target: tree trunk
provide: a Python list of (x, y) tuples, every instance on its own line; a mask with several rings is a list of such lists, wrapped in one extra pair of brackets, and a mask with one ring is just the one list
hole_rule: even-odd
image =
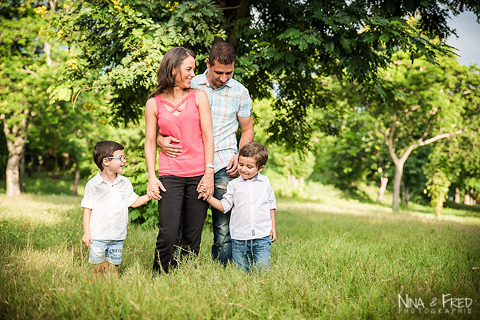
[(74, 182), (72, 194), (75, 196), (79, 195), (78, 194), (78, 187), (80, 179), (80, 169), (78, 161), (76, 161), (75, 164), (75, 169)]
[(437, 203), (437, 204), (435, 208), (435, 212), (437, 217), (439, 217), (443, 208), (443, 205), (446, 194), (445, 193), (441, 193), (441, 194), (437, 196), (439, 197)]
[(25, 162), (26, 164), (25, 158), (26, 148), (24, 147), (21, 154), (19, 169), (19, 175), (20, 189), (22, 193), (26, 192), (25, 172)]
[(470, 198), (469, 191), (467, 190), (465, 190), (464, 201), (464, 205), (470, 205)]
[(409, 193), (409, 189), (408, 185), (406, 185), (404, 180), (402, 180), (401, 187), (402, 185), (401, 191), (402, 189), (401, 196), (402, 194), (401, 200), (402, 198), (402, 203), (408, 208)]
[(20, 183), (20, 164), (22, 153), (24, 150), (26, 142), (26, 133), (28, 122), (29, 110), (24, 110), (23, 119), (10, 127), (7, 123), (6, 115), (1, 113), (0, 118), (3, 123), (3, 128), (7, 143), (9, 154), (6, 171), (6, 193), (8, 197), (16, 196), (21, 194)]
[(399, 212), (399, 206), (400, 190), (403, 172), (404, 165), (412, 151), (421, 146), (425, 146), (439, 140), (462, 133), (461, 129), (455, 132), (439, 134), (431, 138), (424, 140), (429, 134), (429, 125), (420, 139), (408, 146), (400, 158), (396, 155), (394, 146), (397, 116), (394, 112), (391, 125), (388, 129), (383, 129), (381, 125), (378, 125), (378, 129), (383, 136), (390, 156), (395, 166), (395, 173), (393, 191), (393, 197), (392, 206), (393, 212)]
[(395, 172), (393, 190), (393, 195), (392, 208), (394, 212), (398, 212), (399, 210), (399, 206), (400, 190), (403, 173), (403, 169), (406, 158), (405, 159), (401, 158), (395, 166)]
[(389, 180), (387, 176), (383, 176), (382, 178), (381, 176), (380, 186), (376, 202), (379, 203), (382, 201), (385, 193), (388, 182), (388, 180)]
[(460, 204), (460, 189), (457, 187), (455, 190), (455, 203)]
[(6, 193), (8, 197), (16, 196), (21, 194), (19, 174), (19, 170), (20, 154), (15, 154), (9, 153), (9, 156), (7, 164), (6, 175)]

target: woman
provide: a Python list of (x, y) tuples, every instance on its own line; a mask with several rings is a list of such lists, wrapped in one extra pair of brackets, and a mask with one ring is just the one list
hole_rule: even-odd
[[(163, 58), (157, 73), (157, 88), (146, 103), (145, 116), (145, 154), (148, 172), (148, 183), (147, 196), (158, 200), (159, 220), (158, 226), (159, 230), (157, 238), (154, 262), (154, 272), (166, 272), (177, 263), (173, 257), (178, 238), (179, 228), (181, 223), (181, 252), (198, 254), (201, 240), (202, 229), (208, 206), (208, 202), (202, 201), (213, 195), (214, 179), (213, 161), (214, 157), (213, 126), (208, 98), (204, 91), (190, 89), (190, 83), (194, 76), (195, 62), (193, 52), (183, 47), (176, 47), (167, 51)], [(183, 150), (176, 158), (170, 158), (160, 151), (159, 158), (158, 179), (155, 172), (157, 127), (160, 134), (174, 137)], [(206, 193), (199, 199), (197, 189), (199, 184), (206, 187)]]

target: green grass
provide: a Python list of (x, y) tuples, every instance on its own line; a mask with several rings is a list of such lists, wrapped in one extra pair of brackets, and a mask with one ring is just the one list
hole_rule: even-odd
[[(120, 319), (398, 319), (428, 318), (475, 319), (480, 318), (480, 218), (450, 208), (447, 215), (438, 219), (425, 208), (394, 215), (387, 204), (366, 203), (348, 199), (333, 189), (320, 186), (317, 196), (308, 201), (306, 192), (278, 200), (277, 229), (278, 241), (272, 245), (272, 271), (247, 275), (232, 266), (224, 268), (211, 261), (212, 232), (207, 226), (204, 231), (200, 256), (185, 263), (173, 273), (152, 278), (151, 271), (156, 230), (133, 225), (129, 226), (119, 278), (92, 280), (87, 248), (82, 244), (80, 197), (61, 195), (28, 194), (11, 199), (0, 193), (0, 319)], [(414, 315), (398, 311), (398, 294), (422, 300), (431, 313), (430, 303), (437, 299), (437, 309), (443, 293), (454, 297), (473, 299), (469, 314), (458, 314), (450, 308), (445, 309), (454, 314), (426, 315), (413, 308)], [(308, 193), (315, 193), (310, 184)]]

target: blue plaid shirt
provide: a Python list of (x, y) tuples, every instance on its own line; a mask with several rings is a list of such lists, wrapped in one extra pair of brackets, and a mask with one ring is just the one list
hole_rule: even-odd
[(239, 124), (237, 117), (248, 117), (252, 116), (252, 104), (248, 89), (239, 82), (232, 78), (222, 87), (218, 89), (214, 89), (209, 83), (206, 76), (208, 69), (203, 74), (195, 76), (192, 80), (191, 88), (196, 89), (200, 89), (206, 92), (208, 97), (212, 113), (214, 142), (214, 158), (215, 172), (227, 166), (231, 158), (238, 152), (236, 134)]

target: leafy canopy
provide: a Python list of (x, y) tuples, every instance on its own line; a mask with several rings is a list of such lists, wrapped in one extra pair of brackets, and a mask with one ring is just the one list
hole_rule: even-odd
[(205, 57), (214, 39), (220, 37), (233, 44), (237, 50), (236, 78), (246, 85), (254, 98), (274, 97), (273, 105), (276, 113), (270, 124), (271, 139), (280, 142), (293, 149), (307, 148), (313, 129), (305, 120), (313, 108), (325, 108), (330, 100), (319, 79), (332, 75), (374, 86), (379, 70), (388, 66), (395, 51), (405, 51), (411, 59), (424, 55), (430, 62), (434, 61), (437, 53), (445, 53), (451, 49), (441, 41), (454, 32), (448, 25), (449, 11), (456, 15), (468, 9), (480, 14), (480, 6), (477, 1), (469, 0), (458, 1), (366, 0), (301, 1), (253, 0), (212, 1), (208, 0), (146, 2), (131, 0), (75, 2), (57, 23), (58, 30), (68, 42), (73, 56), (66, 79), (73, 80), (66, 85), (75, 92), (92, 88), (109, 93), (113, 114), (118, 121), (137, 120), (147, 96), (152, 91), (157, 66), (164, 52), (171, 47), (181, 45), (192, 48), (199, 56), (197, 67), (203, 71)]

